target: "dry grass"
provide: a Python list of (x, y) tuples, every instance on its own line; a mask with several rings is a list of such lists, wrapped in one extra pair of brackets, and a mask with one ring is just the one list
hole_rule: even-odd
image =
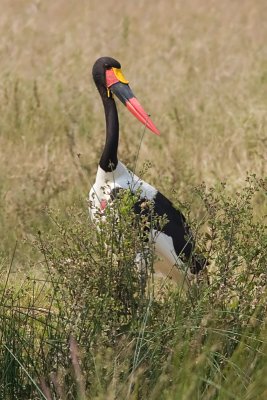
[[(266, 177), (267, 117), (267, 47), (266, 0), (187, 0), (132, 1), (92, 0), (0, 0), (0, 250), (0, 268), (2, 304), (0, 318), (0, 393), (11, 393), (10, 398), (30, 398), (35, 389), (28, 385), (27, 368), (49, 399), (52, 379), (56, 392), (70, 388), (70, 393), (83, 392), (84, 377), (90, 398), (142, 398), (161, 399), (192, 399), (266, 399), (266, 288), (264, 223), (254, 221), (254, 214), (260, 215), (264, 207), (263, 196), (252, 181), (241, 191), (247, 172)], [(165, 291), (161, 302), (156, 301), (136, 319), (135, 313), (129, 326), (127, 314), (121, 327), (121, 308), (117, 271), (112, 260), (103, 257), (104, 246), (98, 243), (86, 220), (87, 194), (94, 178), (104, 138), (104, 121), (102, 105), (91, 78), (91, 68), (95, 60), (102, 55), (111, 55), (119, 60), (134, 92), (161, 132), (161, 138), (146, 132), (138, 159), (138, 170), (147, 161), (152, 163), (144, 177), (174, 200), (193, 201), (192, 210), (198, 222), (205, 212), (211, 235), (199, 235), (198, 245), (204, 247), (210, 242), (209, 255), (217, 267), (211, 287), (203, 283), (194, 288), (188, 298)], [(134, 165), (144, 128), (119, 104), (121, 127), (120, 156), (123, 162)], [(202, 189), (193, 191), (191, 187), (204, 181), (214, 186), (222, 181), (227, 181), (229, 191), (225, 195), (222, 185), (213, 191)], [(75, 343), (70, 354), (67, 341), (72, 333), (78, 340), (83, 366), (83, 377), (80, 372)], [(44, 258), (24, 243), (23, 238), (37, 238)], [(126, 329), (126, 335), (114, 348), (115, 327)], [(129, 279), (121, 282), (132, 288), (133, 277), (128, 274), (128, 257), (124, 269)], [(131, 306), (144, 301), (133, 290)], [(58, 209), (50, 214), (53, 224), (44, 210), (46, 206)], [(65, 376), (71, 379), (62, 390), (60, 379)], [(28, 278), (30, 266), (34, 264), (34, 278)], [(55, 369), (54, 356), (57, 360), (58, 371), (51, 375)]]
[[(91, 67), (96, 58), (103, 55), (110, 55), (120, 60), (133, 90), (162, 132), (160, 139), (146, 133), (139, 156), (139, 168), (146, 159), (152, 162), (147, 178), (166, 193), (173, 185), (180, 195), (186, 197), (190, 189), (188, 185), (205, 181), (212, 184), (224, 179), (236, 188), (249, 171), (262, 176), (266, 174), (267, 28), (265, 21), (267, 8), (265, 0), (249, 1), (168, 1), (149, 2), (140, 0), (136, 2), (83, 0), (57, 1), (2, 0), (0, 22), (0, 105), (1, 109), (0, 130), (0, 201), (1, 245), (7, 255), (13, 249), (15, 240), (45, 224), (41, 211), (46, 204), (62, 208), (79, 196), (85, 199), (94, 176), (104, 137), (104, 127), (102, 106), (91, 78)], [(127, 163), (133, 163), (143, 127), (119, 105), (121, 124), (120, 158)]]

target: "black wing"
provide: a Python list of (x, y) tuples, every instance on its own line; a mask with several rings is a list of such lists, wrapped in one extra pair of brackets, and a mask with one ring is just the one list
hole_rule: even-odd
[[(177, 257), (184, 259), (190, 262), (190, 269), (192, 273), (196, 274), (204, 268), (206, 264), (206, 260), (204, 256), (195, 254), (195, 242), (190, 229), (183, 214), (172, 205), (174, 204), (161, 193), (158, 191), (152, 202), (142, 197), (134, 204), (134, 212), (138, 215), (145, 215), (152, 219), (154, 214), (161, 217), (166, 216), (167, 222), (160, 230), (172, 239), (174, 247)], [(112, 191), (111, 196), (114, 199), (122, 189), (121, 188), (117, 188)]]

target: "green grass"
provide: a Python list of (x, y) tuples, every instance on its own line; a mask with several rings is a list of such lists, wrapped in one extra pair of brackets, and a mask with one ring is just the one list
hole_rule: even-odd
[[(119, 398), (136, 399), (142, 398), (159, 399), (244, 399), (264, 398), (267, 389), (266, 374), (266, 253), (267, 243), (266, 226), (253, 215), (253, 204), (266, 182), (251, 176), (240, 193), (230, 194), (224, 184), (218, 189), (198, 187), (194, 192), (204, 212), (203, 221), (191, 220), (191, 225), (198, 238), (198, 245), (210, 260), (208, 283), (205, 274), (190, 284), (187, 291), (176, 287), (166, 280), (154, 281), (153, 272), (154, 247), (144, 243), (143, 221), (137, 226), (128, 193), (114, 202), (113, 210), (107, 210), (106, 220), (96, 232), (88, 221), (86, 212), (79, 204), (66, 209), (63, 216), (61, 211), (47, 210), (47, 216), (53, 229), (49, 232), (40, 231), (32, 243), (42, 256), (42, 261), (34, 265), (43, 271), (25, 275), (19, 282), (11, 273), (13, 257), (7, 272), (3, 269), (4, 282), (1, 288), (0, 341), (1, 382), (2, 398), (14, 398), (113, 399)], [(146, 256), (146, 270), (140, 274), (134, 263), (136, 251), (143, 251)], [(184, 210), (191, 210), (190, 204), (184, 204)]]
[[(267, 120), (266, 57), (267, 30), (264, 15), (266, 11), (265, 1), (181, 1), (135, 2), (89, 1), (49, 2), (22, 0), (2, 0), (0, 21), (0, 228), (0, 293), (1, 301), (0, 324), (0, 399), (77, 399), (265, 399), (267, 393), (266, 362), (266, 127)], [(121, 135), (119, 154), (123, 162), (133, 167), (137, 157), (137, 172), (172, 199), (188, 217), (198, 238), (198, 245), (210, 260), (210, 285), (203, 279), (192, 286), (187, 294), (165, 283), (149, 283), (146, 291), (133, 265), (134, 250), (143, 243), (137, 232), (128, 228), (132, 225), (131, 212), (121, 227), (110, 226), (113, 250), (122, 257), (115, 259), (103, 244), (103, 237), (93, 229), (88, 219), (86, 197), (94, 178), (104, 139), (104, 125), (102, 105), (91, 78), (91, 68), (97, 57), (109, 55), (118, 59), (133, 90), (161, 132), (160, 138), (146, 132), (139, 151), (143, 127), (119, 104)], [(117, 240), (120, 228), (130, 233), (124, 243)], [(152, 267), (149, 247), (148, 256), (148, 276)]]

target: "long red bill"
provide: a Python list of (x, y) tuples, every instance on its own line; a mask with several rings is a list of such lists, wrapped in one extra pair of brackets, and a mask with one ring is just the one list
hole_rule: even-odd
[(125, 82), (127, 82), (124, 78), (124, 82), (118, 79), (117, 75), (115, 75), (113, 71), (108, 70), (106, 73), (107, 88), (118, 97), (118, 98), (136, 118), (155, 134), (160, 135), (160, 133), (150, 118), (136, 98), (128, 84)]
[(141, 122), (149, 129), (154, 133), (158, 135), (160, 135), (159, 131), (154, 124), (147, 113), (146, 113), (141, 105), (135, 97), (131, 97), (133, 98), (128, 99), (125, 104), (128, 110)]

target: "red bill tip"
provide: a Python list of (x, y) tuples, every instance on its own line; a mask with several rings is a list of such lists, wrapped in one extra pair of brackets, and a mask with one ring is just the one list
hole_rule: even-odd
[(133, 97), (128, 100), (127, 100), (125, 106), (126, 104), (127, 109), (141, 122), (149, 129), (154, 133), (158, 135), (160, 135), (159, 131), (154, 124), (147, 113), (146, 113), (141, 105), (135, 97)]

